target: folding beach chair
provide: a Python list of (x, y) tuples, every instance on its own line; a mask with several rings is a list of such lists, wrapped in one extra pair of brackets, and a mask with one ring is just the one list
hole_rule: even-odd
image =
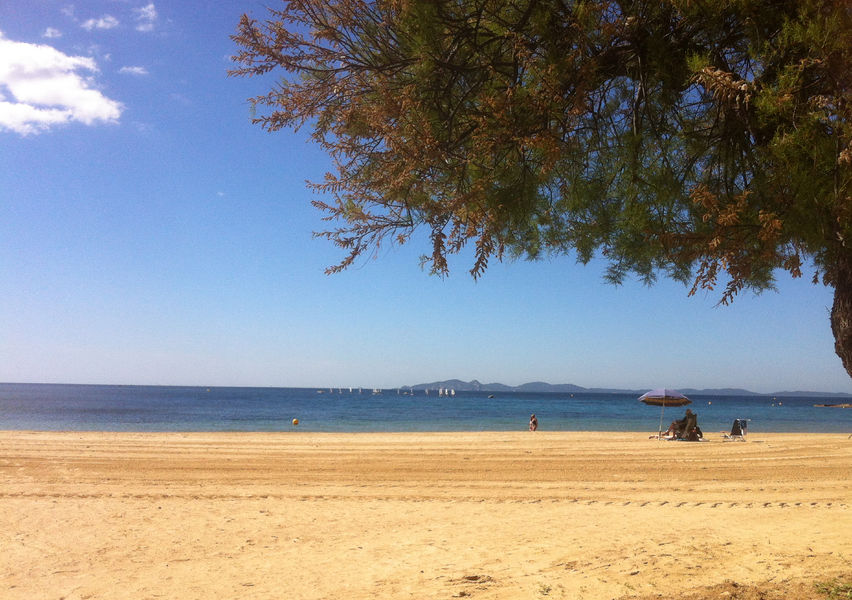
[(725, 433), (724, 435), (725, 439), (744, 441), (746, 440), (748, 425), (748, 419), (734, 419), (730, 434)]

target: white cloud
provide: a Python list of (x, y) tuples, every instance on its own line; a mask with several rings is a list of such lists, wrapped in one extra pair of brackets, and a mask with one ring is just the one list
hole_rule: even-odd
[(105, 15), (97, 19), (92, 18), (85, 21), (80, 26), (88, 31), (92, 31), (94, 29), (106, 30), (114, 28), (119, 25), (119, 20), (110, 15)]
[(6, 39), (0, 31), (0, 130), (9, 130), (25, 135), (47, 131), (53, 126), (75, 121), (90, 125), (100, 122), (117, 122), (123, 109), (122, 104), (110, 99), (94, 88), (91, 74), (99, 71), (93, 58), (67, 55), (48, 45), (17, 42)]
[(138, 20), (155, 20), (158, 15), (154, 3), (152, 2), (145, 6), (139, 8), (133, 9), (134, 14), (136, 15)]
[(47, 27), (41, 37), (52, 39), (53, 38), (58, 38), (62, 37), (62, 32), (52, 27)]
[(154, 3), (149, 3), (148, 5), (131, 10), (137, 23), (136, 30), (142, 32), (149, 32), (153, 30), (158, 16)]
[(141, 66), (124, 66), (119, 69), (119, 73), (140, 76), (148, 75), (149, 73), (145, 67)]

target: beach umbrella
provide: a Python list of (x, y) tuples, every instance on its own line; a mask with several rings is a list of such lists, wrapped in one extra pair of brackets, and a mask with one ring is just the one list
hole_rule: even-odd
[(661, 406), (661, 412), (659, 430), (660, 437), (662, 433), (663, 416), (664, 410), (666, 406), (683, 406), (692, 403), (686, 396), (674, 390), (662, 388), (652, 390), (639, 397), (640, 401), (648, 405)]

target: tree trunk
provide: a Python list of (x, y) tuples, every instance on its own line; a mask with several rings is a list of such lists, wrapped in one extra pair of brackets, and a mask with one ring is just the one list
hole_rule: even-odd
[(835, 340), (835, 350), (848, 374), (852, 377), (852, 257), (845, 253), (838, 262), (837, 269), (834, 279), (834, 301), (831, 313), (831, 325)]

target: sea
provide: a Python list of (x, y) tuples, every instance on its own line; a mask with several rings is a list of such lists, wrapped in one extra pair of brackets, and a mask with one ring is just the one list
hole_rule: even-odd
[[(664, 429), (672, 420), (683, 417), (685, 407), (655, 407), (640, 403), (636, 394), (479, 392), (461, 391), (439, 396), (439, 391), (347, 388), (306, 388), (190, 387), (0, 383), (0, 430), (148, 432), (279, 432), (283, 431), (344, 432), (507, 431), (527, 429), (530, 414), (536, 413), (541, 431), (592, 431), (657, 432), (662, 419)], [(693, 395), (690, 407), (704, 433), (729, 431), (735, 418), (749, 419), (749, 432), (827, 432), (852, 434), (852, 408), (819, 407), (815, 405), (849, 402), (850, 398)]]

